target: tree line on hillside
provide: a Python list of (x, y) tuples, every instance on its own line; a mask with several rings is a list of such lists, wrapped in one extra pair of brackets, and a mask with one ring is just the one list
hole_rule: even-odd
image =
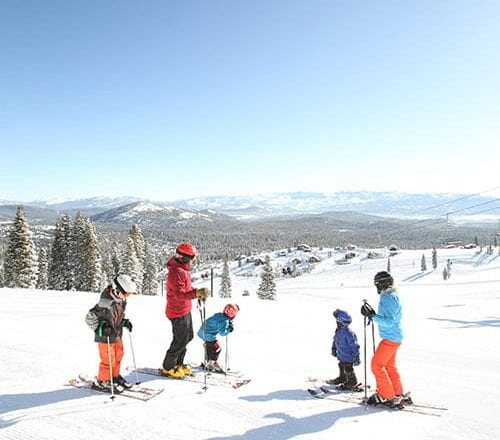
[[(142, 232), (155, 247), (160, 261), (166, 261), (177, 243), (185, 241), (193, 243), (201, 253), (198, 262), (202, 267), (222, 260), (226, 256), (233, 259), (240, 255), (253, 255), (296, 246), (301, 243), (307, 243), (313, 247), (344, 247), (349, 243), (355, 243), (359, 246), (367, 248), (382, 248), (396, 242), (400, 248), (415, 249), (442, 247), (448, 238), (447, 234), (452, 232), (455, 238), (465, 243), (478, 242), (487, 245), (495, 234), (495, 228), (487, 225), (479, 226), (454, 226), (451, 231), (445, 222), (427, 226), (391, 219), (381, 219), (369, 221), (356, 219), (349, 221), (347, 216), (341, 221), (320, 215), (317, 216), (302, 216), (298, 218), (287, 218), (225, 223), (186, 224), (182, 227), (159, 227), (153, 224), (141, 224)], [(123, 234), (123, 225), (96, 222), (99, 230), (106, 237)]]
[(103, 247), (99, 245), (94, 223), (78, 212), (73, 221), (69, 215), (63, 215), (56, 223), (52, 240), (50, 245), (36, 244), (22, 206), (18, 206), (14, 220), (7, 235), (7, 240), (0, 258), (0, 286), (5, 287), (97, 292), (116, 275), (120, 273), (127, 273), (135, 280), (138, 287), (137, 293), (152, 295), (157, 293), (158, 283), (158, 268), (156, 255), (152, 248), (144, 239), (143, 233), (137, 225), (133, 225), (128, 232), (124, 247), (117, 242), (113, 242)]

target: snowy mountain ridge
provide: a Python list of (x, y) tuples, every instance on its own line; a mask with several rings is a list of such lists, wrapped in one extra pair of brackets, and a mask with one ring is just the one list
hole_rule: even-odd
[[(208, 210), (239, 218), (262, 218), (287, 215), (315, 214), (333, 211), (352, 211), (367, 214), (407, 218), (420, 218), (446, 215), (460, 212), (460, 218), (475, 219), (482, 221), (496, 221), (500, 212), (500, 199), (494, 196), (435, 193), (414, 194), (397, 192), (345, 191), (327, 193), (313, 192), (296, 192), (233, 196), (208, 196), (168, 201), (162, 201), (133, 197), (98, 197), (69, 200), (39, 200), (20, 204), (27, 206), (63, 211), (90, 211), (95, 214), (139, 202), (144, 202), (143, 209), (147, 210), (147, 203), (164, 206), (161, 208), (150, 206), (151, 209), (163, 210), (167, 206), (193, 211), (203, 211)], [(20, 202), (0, 201), (0, 205), (14, 205)]]

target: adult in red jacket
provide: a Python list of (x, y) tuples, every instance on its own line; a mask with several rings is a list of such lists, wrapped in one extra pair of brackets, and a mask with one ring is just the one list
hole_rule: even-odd
[(192, 308), (192, 300), (196, 298), (205, 301), (209, 294), (209, 288), (192, 288), (191, 281), (190, 268), (198, 253), (195, 247), (189, 243), (182, 243), (177, 246), (175, 255), (169, 259), (166, 265), (168, 272), (166, 286), (166, 316), (171, 321), (173, 338), (164, 358), (162, 374), (168, 376), (181, 379), (186, 375), (192, 374), (191, 368), (183, 362), (187, 349), (187, 345), (193, 338), (193, 328), (191, 312)]

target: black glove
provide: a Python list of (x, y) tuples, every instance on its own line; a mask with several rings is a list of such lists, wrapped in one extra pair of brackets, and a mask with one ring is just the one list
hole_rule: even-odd
[(360, 358), (358, 355), (353, 361), (353, 365), (356, 366), (360, 365), (361, 361), (360, 363)]
[(361, 308), (361, 314), (366, 317), (371, 319), (376, 313), (374, 309), (367, 303), (364, 303)]
[(233, 332), (234, 328), (234, 326), (232, 320), (230, 320), (228, 324), (228, 329), (229, 333)]
[(123, 327), (127, 328), (129, 332), (133, 332), (132, 331), (133, 326), (130, 320), (126, 318), (124, 318), (121, 323), (122, 327)]
[(337, 352), (335, 348), (333, 346), (331, 352), (331, 353), (333, 357), (337, 357)]

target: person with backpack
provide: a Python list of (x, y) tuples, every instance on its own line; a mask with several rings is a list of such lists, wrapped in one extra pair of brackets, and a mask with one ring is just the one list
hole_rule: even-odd
[(194, 335), (191, 312), (192, 308), (192, 300), (196, 298), (200, 301), (205, 301), (208, 297), (210, 292), (208, 288), (192, 288), (190, 270), (198, 253), (195, 247), (189, 243), (182, 243), (177, 246), (175, 254), (167, 261), (166, 266), (168, 271), (166, 283), (166, 317), (170, 320), (172, 328), (172, 341), (164, 357), (161, 374), (170, 378), (182, 379), (187, 375), (193, 374), (190, 366), (184, 363), (188, 343), (192, 340)]
[(123, 328), (127, 328), (130, 333), (133, 327), (131, 321), (124, 316), (127, 303), (127, 297), (131, 294), (136, 293), (136, 285), (129, 275), (119, 274), (102, 292), (99, 302), (86, 314), (85, 322), (94, 332), (94, 339), (98, 344), (98, 348), (100, 359), (97, 380), (92, 384), (92, 388), (101, 391), (119, 394), (125, 390), (131, 388), (132, 384), (126, 381), (120, 373), (121, 362), (124, 354), (122, 338)]
[(327, 381), (328, 384), (337, 385), (339, 390), (361, 391), (354, 369), (354, 366), (360, 365), (360, 347), (358, 343), (356, 334), (349, 326), (353, 320), (347, 311), (336, 309), (333, 313), (337, 326), (333, 338), (331, 350), (332, 356), (338, 359), (339, 375), (337, 378)]
[(237, 304), (227, 304), (221, 312), (216, 313), (209, 318), (202, 324), (197, 333), (200, 338), (204, 341), (205, 355), (205, 360), (202, 364), (202, 367), (210, 371), (224, 373), (224, 369), (217, 362), (221, 349), (220, 345), (217, 339), (217, 335), (226, 336), (234, 330), (233, 320), (236, 316), (240, 309)]
[(401, 324), (402, 314), (402, 307), (399, 295), (394, 285), (393, 277), (387, 271), (382, 271), (375, 274), (374, 281), (377, 291), (380, 296), (377, 313), (366, 301), (361, 308), (361, 314), (378, 325), (379, 333), (381, 340), (373, 356), (371, 363), (371, 368), (376, 380), (377, 392), (368, 398), (366, 403), (372, 405), (385, 404), (391, 407), (397, 407), (404, 401), (402, 382), (396, 364), (396, 356), (403, 339), (403, 333)]

